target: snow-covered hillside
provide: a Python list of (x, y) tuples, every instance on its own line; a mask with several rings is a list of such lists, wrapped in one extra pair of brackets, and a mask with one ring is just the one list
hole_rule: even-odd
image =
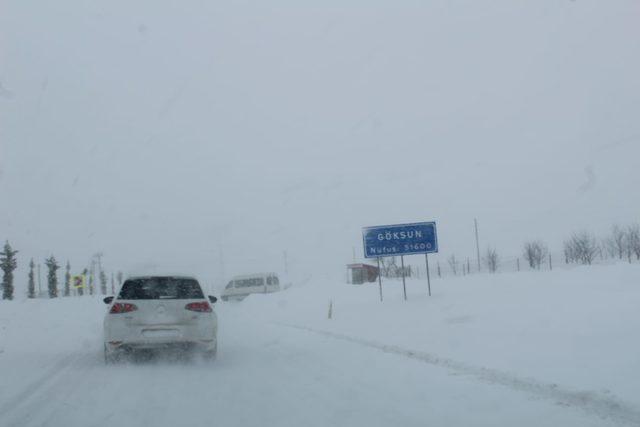
[[(0, 302), (0, 426), (63, 425), (67, 426), (108, 425), (205, 425), (240, 426), (244, 425), (445, 426), (548, 425), (581, 426), (639, 425), (640, 345), (636, 337), (640, 326), (640, 266), (619, 264), (615, 266), (587, 267), (568, 271), (470, 276), (433, 282), (433, 297), (427, 298), (425, 282), (408, 281), (409, 299), (403, 302), (400, 282), (384, 283), (385, 302), (379, 303), (377, 284), (356, 286), (316, 281), (273, 295), (254, 295), (241, 302), (219, 304), (217, 308), (220, 324), (220, 354), (216, 363), (156, 361), (104, 367), (102, 359), (101, 322), (105, 307), (99, 299), (91, 297)], [(332, 320), (327, 319), (329, 299), (333, 301)]]

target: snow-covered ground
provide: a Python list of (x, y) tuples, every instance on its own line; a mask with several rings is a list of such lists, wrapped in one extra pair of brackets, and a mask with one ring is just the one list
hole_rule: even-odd
[[(217, 308), (220, 322), (220, 353), (216, 363), (155, 361), (105, 367), (102, 360), (101, 323), (106, 306), (96, 297), (0, 302), (0, 426), (175, 426), (273, 426), (425, 426), (587, 426), (640, 425), (640, 345), (636, 336), (640, 326), (640, 265), (619, 265), (561, 271), (469, 276), (432, 282), (433, 296), (427, 298), (425, 281), (408, 281), (408, 302), (403, 301), (401, 281), (384, 282), (384, 303), (379, 302), (377, 284), (354, 286), (319, 280), (277, 294), (252, 296), (241, 302), (220, 304)], [(333, 319), (327, 319), (329, 299), (333, 300)]]

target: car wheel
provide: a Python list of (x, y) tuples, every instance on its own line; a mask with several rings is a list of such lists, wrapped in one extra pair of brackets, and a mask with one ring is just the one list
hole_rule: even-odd
[(212, 361), (216, 360), (217, 356), (217, 341), (214, 348), (214, 349), (209, 351), (205, 351), (203, 354), (203, 358), (207, 361)]
[(105, 365), (112, 365), (116, 363), (120, 360), (118, 355), (111, 353), (107, 350), (107, 347), (105, 343), (104, 346), (104, 359)]
[(104, 361), (105, 365), (109, 365), (113, 363), (113, 357), (108, 353), (106, 344), (104, 344), (103, 353), (104, 351)]

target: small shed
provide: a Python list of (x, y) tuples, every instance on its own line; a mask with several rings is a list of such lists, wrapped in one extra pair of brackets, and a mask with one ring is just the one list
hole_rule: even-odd
[(378, 277), (379, 271), (378, 267), (371, 265), (360, 263), (356, 264), (347, 264), (348, 272), (348, 283), (353, 284), (362, 284), (370, 282), (375, 282)]

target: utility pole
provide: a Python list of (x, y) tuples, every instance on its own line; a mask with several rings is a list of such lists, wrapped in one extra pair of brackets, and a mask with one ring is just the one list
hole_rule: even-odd
[(475, 232), (476, 245), (477, 253), (477, 260), (478, 270), (480, 273), (481, 269), (480, 252), (479, 240), (478, 227), (478, 223), (476, 218), (474, 218)]
[(288, 274), (288, 265), (287, 254), (287, 250), (283, 251), (284, 265), (284, 270), (285, 274)]
[(225, 266), (224, 255), (221, 247), (219, 247), (219, 260), (220, 266), (219, 264), (220, 270), (220, 287), (221, 285), (223, 290), (225, 285), (226, 285), (225, 280)]
[(101, 252), (99, 252), (94, 255), (94, 256), (97, 260), (98, 266), (98, 270), (101, 271), (102, 271), (101, 258), (105, 255)]

